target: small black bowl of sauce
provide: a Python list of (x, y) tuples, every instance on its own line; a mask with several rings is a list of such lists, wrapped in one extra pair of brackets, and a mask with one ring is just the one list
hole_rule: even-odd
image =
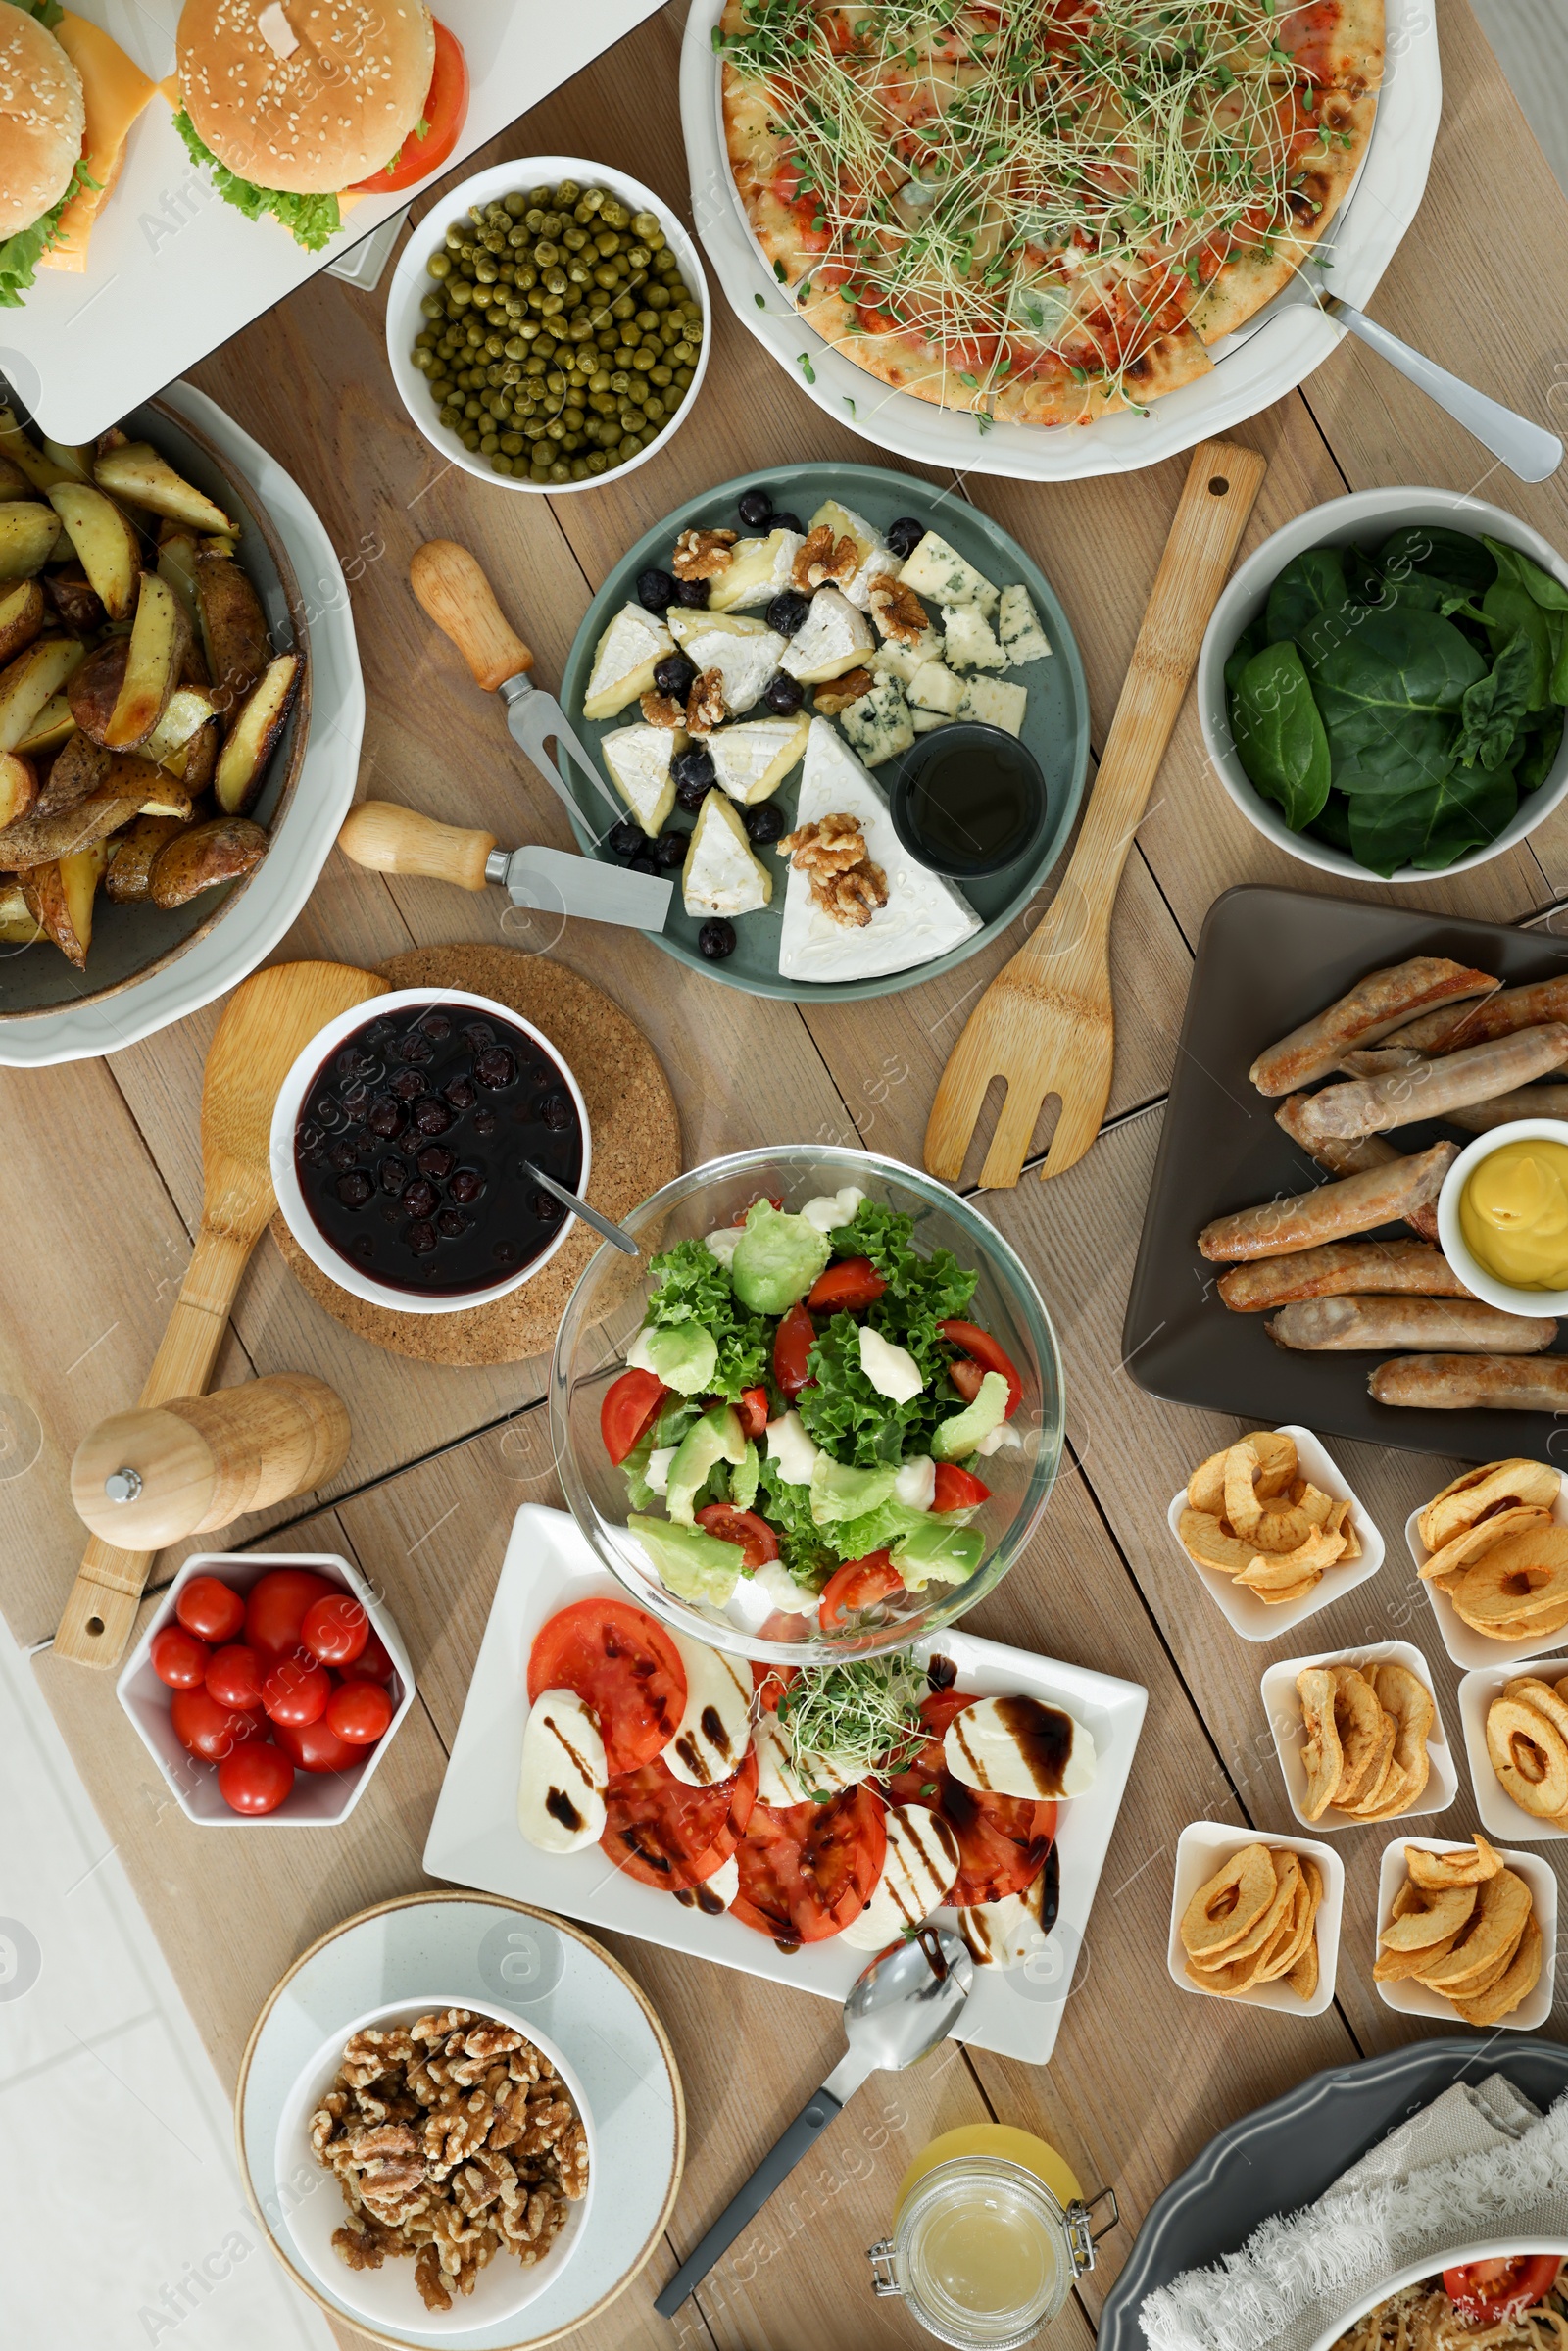
[(1032, 752), (1005, 730), (978, 721), (960, 720), (921, 736), (904, 758), (889, 790), (890, 815), (901, 842), (911, 857), (933, 871), (959, 882), (998, 873), (1025, 858), (1040, 841), (1049, 811), (1045, 776)]

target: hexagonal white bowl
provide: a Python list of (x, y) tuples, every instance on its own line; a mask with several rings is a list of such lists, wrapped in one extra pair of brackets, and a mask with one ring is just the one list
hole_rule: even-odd
[[(1564, 1641), (1562, 1632), (1533, 1640), (1502, 1641), (1476, 1632), (1458, 1616), (1448, 1595), (1428, 1580), (1422, 1586), (1435, 1616), (1443, 1642), (1451, 1660), (1467, 1670), (1481, 1670), (1547, 1654)], [(1418, 1571), (1431, 1556), (1421, 1540), (1417, 1524), (1420, 1508), (1407, 1518), (1405, 1533), (1410, 1554)], [(1568, 1526), (1568, 1496), (1559, 1472), (1559, 1492), (1551, 1513), (1557, 1524)]]
[(1174, 1542), (1205, 1592), (1238, 1634), (1250, 1642), (1266, 1643), (1279, 1638), (1378, 1573), (1386, 1553), (1382, 1536), (1331, 1455), (1311, 1431), (1298, 1424), (1282, 1424), (1278, 1433), (1290, 1436), (1296, 1444), (1300, 1473), (1334, 1498), (1349, 1497), (1352, 1519), (1362, 1549), (1357, 1561), (1326, 1570), (1311, 1592), (1301, 1600), (1278, 1605), (1268, 1603), (1219, 1571), (1200, 1567), (1180, 1543), (1179, 1521), (1188, 1501), (1185, 1486), (1171, 1500), (1166, 1518)]
[(1194, 1983), (1185, 1970), (1186, 1952), (1179, 1934), (1179, 1923), (1193, 1895), (1237, 1852), (1252, 1842), (1312, 1857), (1323, 1875), (1324, 1894), (1315, 1922), (1319, 1958), (1319, 1981), (1312, 1999), (1304, 2002), (1284, 1981), (1274, 1981), (1248, 1991), (1225, 1996), (1233, 2002), (1261, 2006), (1299, 2018), (1322, 2014), (1333, 2001), (1340, 1942), (1345, 1880), (1344, 1863), (1334, 1850), (1311, 1837), (1265, 1833), (1208, 1821), (1191, 1823), (1178, 1837), (1167, 1956), (1168, 1972), (1179, 1989), (1202, 1997), (1222, 1997)]
[(1391, 1820), (1413, 1819), (1446, 1811), (1458, 1794), (1458, 1771), (1444, 1729), (1428, 1664), (1421, 1650), (1408, 1642), (1392, 1641), (1360, 1648), (1282, 1660), (1267, 1668), (1259, 1685), (1288, 1796), (1294, 1814), (1310, 1833), (1321, 1834), (1361, 1827), (1389, 1827), (1390, 1822), (1365, 1822), (1332, 1804), (1316, 1822), (1303, 1811), (1307, 1777), (1301, 1752), (1306, 1739), (1296, 1676), (1311, 1667), (1342, 1664), (1362, 1668), (1390, 1661), (1402, 1664), (1418, 1677), (1434, 1699), (1435, 1715), (1428, 1740), (1429, 1778), (1419, 1802)]
[[(1534, 2031), (1545, 2023), (1553, 2005), (1558, 1889), (1554, 1871), (1541, 1856), (1498, 1847), (1499, 1858), (1529, 1885), (1544, 1944), (1543, 1970), (1535, 1989), (1513, 2014), (1489, 2030)], [(1460, 2026), (1464, 2024), (1453, 2004), (1437, 1991), (1410, 1978), (1374, 1984), (1383, 2003), (1395, 2011)], [(1452, 1850), (1464, 1840), (1413, 1837), (1396, 1839), (1385, 1849), (1380, 1869), (1377, 1931), (1378, 1938), (1392, 1920), (1394, 1899), (1406, 1874), (1403, 1849), (1406, 1842), (1433, 1853)], [(1373, 1962), (1378, 1943), (1374, 1937)]]
[[(1477, 1810), (1484, 1829), (1494, 1838), (1512, 1837), (1531, 1842), (1549, 1842), (1568, 1838), (1568, 1830), (1530, 1814), (1504, 1791), (1491, 1763), (1487, 1738), (1487, 1718), (1493, 1699), (1502, 1694), (1505, 1685), (1519, 1676), (1519, 1664), (1494, 1664), (1467, 1674), (1460, 1681), (1458, 1694), (1462, 1729)], [(1551, 1686), (1568, 1675), (1568, 1655), (1535, 1660), (1531, 1670)]]

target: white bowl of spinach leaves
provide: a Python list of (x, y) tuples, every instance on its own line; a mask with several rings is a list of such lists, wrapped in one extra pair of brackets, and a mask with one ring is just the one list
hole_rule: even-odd
[(1568, 563), (1517, 517), (1478, 500), (1434, 490), (1391, 487), (1329, 501), (1286, 524), (1241, 566), (1217, 605), (1199, 660), (1198, 690), (1205, 748), (1227, 790), (1250, 822), (1289, 853), (1324, 870), (1411, 882), (1480, 864), (1526, 837), (1568, 794)]

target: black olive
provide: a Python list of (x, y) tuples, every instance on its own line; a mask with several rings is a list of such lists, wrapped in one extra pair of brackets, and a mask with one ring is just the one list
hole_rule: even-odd
[(700, 929), (698, 940), (699, 951), (706, 959), (718, 960), (727, 958), (735, 950), (737, 938), (733, 923), (724, 918), (713, 918), (705, 922)]
[(672, 763), (672, 772), (677, 784), (700, 783), (705, 789), (716, 782), (716, 773), (710, 753), (705, 745), (691, 745), (676, 756)]
[(453, 1122), (454, 1112), (448, 1103), (434, 1096), (424, 1096), (415, 1104), (413, 1114), (415, 1126), (419, 1133), (426, 1136), (435, 1136), (444, 1133)]
[(766, 609), (764, 616), (767, 626), (781, 635), (793, 636), (804, 623), (809, 609), (808, 599), (793, 589), (786, 589), (772, 599)]
[(748, 837), (754, 845), (765, 845), (781, 838), (786, 828), (784, 816), (776, 802), (769, 800), (743, 810), (743, 820)]
[(502, 1047), (491, 1047), (477, 1056), (474, 1066), (474, 1075), (480, 1085), (490, 1090), (499, 1090), (511, 1084), (517, 1072), (514, 1054)]
[(676, 794), (677, 805), (686, 812), (695, 813), (700, 809), (709, 793), (714, 788), (713, 782), (709, 780), (683, 781), (677, 785)]
[(409, 1170), (404, 1160), (396, 1155), (388, 1155), (381, 1160), (377, 1169), (377, 1179), (383, 1191), (395, 1198), (401, 1197), (409, 1176)]
[(674, 584), (674, 601), (682, 606), (700, 610), (708, 608), (711, 584), (707, 578), (678, 580)]
[(680, 828), (669, 828), (662, 832), (655, 843), (652, 854), (657, 867), (661, 870), (669, 870), (683, 863), (690, 843), (690, 833)]
[(907, 515), (893, 520), (885, 534), (887, 543), (897, 557), (904, 561), (909, 557), (926, 532), (926, 526), (917, 519)]
[(355, 1207), (364, 1205), (372, 1196), (373, 1188), (369, 1177), (359, 1169), (340, 1176), (336, 1189), (339, 1200), (346, 1206)]
[(421, 1175), (435, 1181), (443, 1180), (451, 1174), (457, 1163), (455, 1153), (439, 1145), (431, 1145), (419, 1150), (416, 1158), (416, 1165)]
[(662, 614), (676, 599), (676, 584), (670, 574), (659, 567), (648, 567), (637, 576), (636, 591), (638, 599), (646, 610)]
[(425, 1254), (436, 1247), (436, 1235), (432, 1224), (421, 1220), (410, 1224), (405, 1237), (408, 1248), (416, 1255)]
[(684, 653), (677, 652), (664, 656), (656, 665), (653, 674), (655, 688), (662, 695), (670, 697), (684, 704), (697, 677), (696, 666)]
[(467, 1205), (477, 1200), (483, 1188), (483, 1179), (477, 1171), (471, 1168), (461, 1167), (452, 1175), (449, 1186), (449, 1196), (452, 1200)]
[(646, 850), (627, 861), (627, 870), (634, 873), (651, 876), (656, 875), (661, 870), (654, 857)]
[(640, 825), (629, 818), (622, 818), (611, 827), (606, 837), (607, 845), (615, 857), (624, 858), (634, 857), (645, 845), (647, 837)]
[(764, 488), (755, 487), (743, 493), (738, 502), (738, 511), (741, 521), (751, 530), (761, 531), (768, 529), (772, 521), (773, 510), (770, 494)]
[(804, 699), (804, 688), (796, 678), (780, 671), (769, 682), (764, 691), (763, 700), (768, 710), (778, 716), (793, 716), (800, 709)]

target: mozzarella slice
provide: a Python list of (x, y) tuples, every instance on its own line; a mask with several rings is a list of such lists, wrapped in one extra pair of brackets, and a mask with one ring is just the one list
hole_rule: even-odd
[(740, 1890), (738, 1859), (733, 1853), (695, 1889), (694, 1904), (708, 1915), (717, 1915), (731, 1906)]
[(674, 807), (675, 787), (672, 771), (673, 759), (690, 740), (684, 729), (663, 727), (638, 722), (601, 737), (600, 751), (612, 778), (645, 833), (653, 839), (661, 832)]
[(798, 1410), (789, 1410), (777, 1421), (768, 1424), (766, 1430), (769, 1456), (776, 1462), (781, 1482), (792, 1486), (808, 1486), (819, 1454), (819, 1449), (806, 1430)]
[(754, 856), (741, 819), (725, 794), (710, 791), (704, 800), (681, 873), (685, 913), (694, 918), (710, 915), (730, 917), (759, 909), (771, 902), (773, 876)]
[(741, 1579), (741, 1590), (760, 1593), (775, 1613), (815, 1617), (818, 1607), (818, 1595), (795, 1581), (781, 1559), (764, 1560), (751, 1577)]
[(794, 1761), (788, 1739), (774, 1716), (763, 1713), (757, 1724), (752, 1738), (759, 1763), (758, 1800), (779, 1808), (818, 1800), (824, 1793), (832, 1795), (875, 1776), (875, 1765), (830, 1755), (812, 1754)]
[(612, 717), (652, 687), (655, 664), (674, 648), (674, 641), (662, 620), (636, 603), (628, 603), (612, 619), (599, 640), (585, 694), (582, 715), (592, 721)]
[(803, 756), (810, 722), (804, 711), (791, 718), (747, 721), (722, 727), (706, 739), (719, 785), (736, 802), (747, 806), (759, 804), (774, 793)]
[(598, 1842), (607, 1822), (604, 1795), (608, 1775), (604, 1743), (595, 1716), (575, 1692), (564, 1689), (544, 1691), (531, 1705), (524, 1725), (517, 1795), (517, 1823), (522, 1836), (539, 1850), (565, 1855)]
[(862, 1913), (844, 1930), (844, 1940), (858, 1948), (878, 1951), (923, 1921), (952, 1891), (960, 1866), (956, 1839), (946, 1819), (923, 1806), (889, 1806), (885, 1814), (886, 1855), (881, 1875)]
[(893, 1498), (908, 1508), (929, 1511), (933, 1503), (935, 1487), (935, 1461), (930, 1455), (915, 1455), (902, 1465), (896, 1475)]
[(1036, 1800), (1080, 1795), (1094, 1783), (1097, 1756), (1091, 1735), (1069, 1712), (1027, 1696), (985, 1697), (956, 1715), (943, 1739), (946, 1766), (956, 1779), (977, 1789)]
[(858, 1329), (860, 1366), (870, 1384), (880, 1395), (897, 1404), (908, 1402), (924, 1389), (925, 1381), (912, 1355), (905, 1348), (889, 1342), (870, 1325), (862, 1325)]
[(977, 1964), (1006, 1970), (1021, 1966), (1046, 1944), (1047, 1933), (1042, 1921), (1048, 1871), (1043, 1867), (1031, 1885), (1022, 1893), (956, 1911), (956, 1924)]
[(666, 1494), (669, 1468), (678, 1446), (667, 1446), (651, 1448), (645, 1475), (647, 1484), (653, 1493), (662, 1496)]
[(669, 1628), (686, 1673), (687, 1698), (683, 1715), (662, 1756), (672, 1776), (687, 1785), (705, 1787), (729, 1778), (743, 1763), (751, 1739), (752, 1677), (748, 1666)]
[(849, 1223), (866, 1196), (858, 1187), (850, 1184), (832, 1196), (820, 1196), (806, 1202), (799, 1212), (804, 1219), (825, 1233), (830, 1233)]
[(835, 586), (827, 585), (814, 594), (806, 618), (783, 653), (778, 666), (804, 684), (825, 683), (859, 663), (875, 641), (870, 624)]
[(705, 1236), (705, 1248), (727, 1269), (731, 1266), (735, 1252), (744, 1232), (744, 1226), (732, 1226), (716, 1229)]

